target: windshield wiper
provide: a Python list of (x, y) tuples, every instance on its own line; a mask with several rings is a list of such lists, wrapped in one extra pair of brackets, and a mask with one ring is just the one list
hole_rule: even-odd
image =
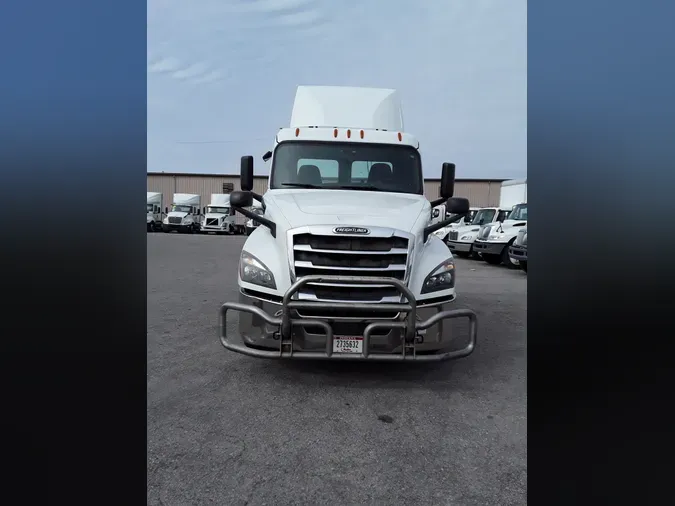
[(335, 187), (335, 188), (342, 189), (359, 190), (380, 191), (388, 191), (388, 190), (375, 186), (365, 184), (367, 185), (340, 185)]
[(280, 184), (283, 186), (287, 186), (312, 189), (325, 188), (321, 186), (308, 183), (290, 182), (285, 182)]

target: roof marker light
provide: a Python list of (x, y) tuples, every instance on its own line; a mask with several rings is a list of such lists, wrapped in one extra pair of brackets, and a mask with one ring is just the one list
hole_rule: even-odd
[(351, 130), (348, 129), (347, 132), (347, 138), (349, 139), (351, 136)]
[(337, 138), (338, 132), (337, 128), (335, 128), (333, 134), (334, 132), (334, 137)]
[(401, 141), (402, 141), (402, 135), (399, 131), (398, 136), (398, 140)]
[(364, 138), (364, 130), (361, 130), (360, 133), (361, 140), (362, 139)]
[(295, 132), (295, 136), (298, 137), (299, 135), (300, 129), (298, 128), (296, 128)]

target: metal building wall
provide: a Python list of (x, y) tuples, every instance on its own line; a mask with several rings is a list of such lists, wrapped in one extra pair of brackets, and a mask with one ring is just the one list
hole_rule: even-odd
[[(499, 205), (501, 185), (501, 181), (481, 180), (458, 180), (455, 184), (455, 196), (460, 197), (468, 198), (472, 207), (495, 207)], [(425, 182), (425, 194), (427, 198), (431, 200), (440, 197), (440, 179), (427, 179)]]
[[(236, 191), (240, 189), (239, 177), (234, 175), (218, 175), (198, 174), (194, 175), (176, 174), (154, 174), (148, 174), (148, 186), (147, 191), (163, 193), (164, 207), (171, 205), (174, 193), (200, 194), (202, 207), (209, 204), (211, 195), (215, 193), (223, 193), (223, 183), (231, 183)], [(468, 198), (472, 207), (491, 207), (499, 205), (501, 180), (457, 180), (455, 188), (455, 196)], [(440, 179), (426, 179), (425, 184), (425, 194), (428, 199), (434, 199), (439, 197)], [(259, 194), (263, 194), (267, 191), (268, 180), (266, 176), (256, 176), (254, 180), (254, 191)]]

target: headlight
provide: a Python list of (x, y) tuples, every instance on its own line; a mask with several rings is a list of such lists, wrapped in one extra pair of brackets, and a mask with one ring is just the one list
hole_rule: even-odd
[(455, 267), (453, 259), (448, 259), (435, 268), (427, 277), (424, 281), (421, 292), (422, 294), (454, 288), (455, 278)]
[(489, 235), (488, 240), (497, 240), (502, 238), (506, 235), (504, 233), (501, 233), (497, 234), (493, 234)]
[(471, 235), (463, 235), (460, 240), (465, 241), (470, 240), (474, 237)]
[(242, 250), (239, 269), (240, 277), (242, 281), (269, 288), (276, 289), (276, 284), (272, 273), (262, 262), (252, 255), (247, 252)]

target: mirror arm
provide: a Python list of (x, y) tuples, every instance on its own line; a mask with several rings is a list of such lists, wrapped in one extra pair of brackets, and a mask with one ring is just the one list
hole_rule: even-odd
[(446, 202), (447, 202), (448, 199), (446, 198), (441, 197), (441, 198), (431, 201), (430, 202), (432, 208), (433, 208)]
[(423, 243), (425, 243), (430, 235), (434, 232), (452, 223), (459, 221), (469, 213), (463, 213), (439, 222), (435, 224), (429, 226), (424, 229)]
[(232, 206), (233, 211), (238, 212), (244, 216), (249, 218), (267, 227), (270, 231), (272, 236), (276, 239), (276, 224), (270, 220), (269, 220), (246, 209), (235, 206)]

